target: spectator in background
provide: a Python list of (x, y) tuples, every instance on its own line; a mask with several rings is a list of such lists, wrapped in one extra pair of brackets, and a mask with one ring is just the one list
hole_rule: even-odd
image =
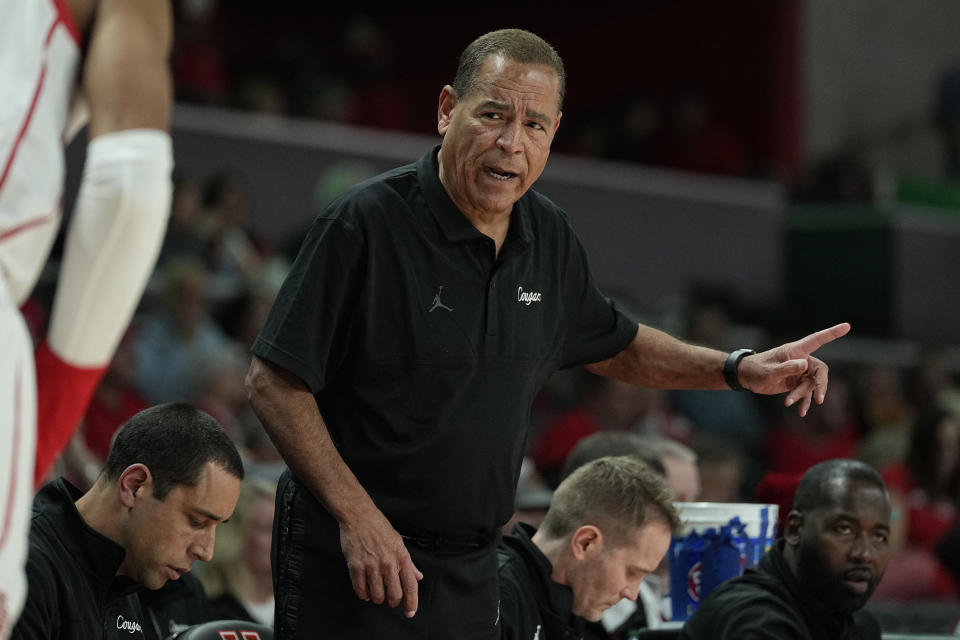
[(902, 372), (896, 367), (884, 364), (866, 365), (857, 376), (855, 389), (864, 425), (864, 431), (856, 457), (881, 470), (906, 458), (909, 446), (910, 432), (915, 410), (907, 398)]
[(948, 350), (942, 347), (924, 349), (912, 367), (907, 371), (906, 382), (906, 395), (913, 407), (940, 406), (960, 416), (960, 387), (952, 370)]
[[(704, 434), (737, 442), (744, 452), (749, 456), (745, 463), (755, 464), (766, 429), (766, 424), (757, 398), (751, 394), (718, 392), (713, 390), (675, 390), (670, 393), (670, 403), (675, 410), (689, 418), (698, 437)], [(732, 305), (720, 292), (703, 292), (692, 303), (687, 324), (687, 338), (694, 343), (718, 349), (730, 348)]]
[(782, 419), (766, 433), (763, 446), (766, 471), (789, 474), (801, 474), (813, 465), (828, 459), (854, 457), (858, 447), (861, 429), (852, 401), (851, 384), (844, 377), (835, 375), (831, 394), (817, 414), (808, 420), (795, 420), (789, 412), (782, 412)]
[(592, 461), (606, 456), (633, 455), (645, 463), (654, 471), (662, 476), (666, 476), (666, 469), (659, 455), (650, 447), (646, 446), (647, 439), (637, 433), (622, 431), (602, 431), (590, 435), (578, 441), (571, 450), (564, 462), (559, 480), (561, 481), (578, 468)]
[(683, 502), (690, 502), (698, 500), (701, 494), (701, 480), (697, 455), (692, 449), (681, 443), (664, 438), (646, 436), (642, 446), (656, 456), (664, 467), (666, 483), (672, 491), (676, 501)]
[(224, 428), (233, 441), (245, 451), (246, 447), (245, 427), (241, 416), (248, 411), (249, 405), (243, 392), (243, 379), (245, 374), (246, 356), (240, 349), (232, 346), (208, 355), (196, 366), (192, 395), (187, 398), (199, 408), (212, 415)]
[(212, 319), (208, 294), (208, 273), (197, 260), (184, 259), (170, 263), (161, 275), (161, 305), (140, 318), (134, 340), (138, 370), (137, 377), (138, 390), (151, 402), (182, 401), (195, 397), (197, 376), (203, 363), (217, 356), (220, 352), (231, 348), (231, 343)]
[(170, 219), (165, 235), (157, 265), (157, 271), (162, 271), (169, 262), (178, 259), (199, 259), (203, 256), (206, 242), (203, 224), (202, 196), (200, 186), (193, 178), (180, 174), (174, 176), (174, 187), (172, 199)]
[(958, 523), (958, 500), (960, 496), (960, 418), (944, 410), (932, 407), (919, 412), (912, 428), (908, 453), (905, 461), (887, 466), (882, 473), (890, 492), (890, 501), (899, 517), (893, 522), (893, 546), (888, 578), (878, 593), (878, 597), (902, 600), (956, 597), (956, 587), (951, 577), (938, 562), (935, 552), (938, 542)]
[(705, 435), (698, 437), (693, 447), (697, 454), (701, 488), (699, 499), (708, 502), (741, 502), (744, 494), (744, 485), (748, 483), (752, 469), (748, 462), (748, 454), (737, 441), (726, 438)]
[(197, 571), (210, 601), (211, 619), (241, 619), (272, 626), (274, 617), (274, 600), (270, 555), (276, 486), (274, 482), (257, 476), (249, 476), (244, 482), (233, 518), (221, 528), (218, 538), (218, 554), (212, 561), (200, 566)]
[(561, 470), (570, 452), (579, 441), (588, 436), (601, 431), (631, 431), (651, 405), (650, 401), (656, 392), (642, 389), (628, 383), (583, 371), (581, 377), (582, 391), (581, 400), (574, 406), (543, 427), (529, 450), (538, 470), (552, 487), (559, 483)]
[(680, 525), (670, 494), (661, 477), (640, 461), (630, 456), (600, 458), (578, 468), (559, 485), (540, 529), (536, 531), (528, 525), (520, 524), (498, 546), (500, 594), (500, 637), (504, 640), (519, 640), (579, 637), (579, 630), (586, 621), (598, 622), (604, 611), (620, 598), (635, 599), (643, 578), (658, 566), (669, 546), (671, 535)]
[(697, 500), (700, 493), (700, 476), (697, 464), (697, 455), (693, 450), (679, 442), (655, 436), (646, 436), (630, 432), (614, 431), (603, 431), (589, 436), (579, 441), (573, 448), (565, 461), (560, 479), (564, 478), (584, 464), (600, 457), (611, 455), (634, 455), (664, 477), (676, 500), (680, 502)]
[(204, 189), (202, 223), (201, 227), (205, 240), (203, 259), (210, 274), (208, 288), (211, 299), (219, 303), (241, 295), (249, 283), (253, 281), (263, 265), (268, 250), (264, 241), (247, 226), (251, 203), (249, 190), (240, 175), (223, 171), (209, 179)]

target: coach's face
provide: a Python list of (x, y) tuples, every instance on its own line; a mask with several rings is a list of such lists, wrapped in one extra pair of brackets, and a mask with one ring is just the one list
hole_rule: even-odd
[(620, 544), (614, 544), (610, 538), (597, 530), (596, 536), (584, 535), (577, 537), (584, 527), (574, 534), (572, 552), (576, 560), (565, 580), (573, 593), (573, 613), (591, 621), (599, 621), (604, 611), (624, 598), (635, 600), (638, 596), (640, 584), (646, 575), (656, 569), (666, 553), (671, 539), (670, 530), (664, 523), (653, 521), (633, 532)]
[(797, 577), (807, 590), (832, 610), (840, 612), (854, 612), (865, 605), (881, 580), (889, 559), (889, 528), (891, 509), (886, 492), (875, 485), (839, 477), (829, 484), (830, 503), (813, 510), (801, 517), (796, 511), (789, 515), (785, 537), (788, 544), (795, 546), (797, 559), (796, 568)]
[(439, 157), (441, 181), (454, 203), (472, 220), (510, 213), (513, 205), (541, 175), (548, 159), (550, 147), (561, 118), (558, 108), (559, 80), (554, 68), (545, 65), (524, 64), (492, 54), (486, 60), (477, 77), (476, 87), (469, 96), (460, 97), (449, 84), (442, 89), (438, 110), (438, 131), (444, 137)]
[(130, 507), (121, 545), (125, 548), (126, 554), (119, 573), (135, 580), (149, 589), (160, 589), (168, 580), (177, 579), (191, 569), (196, 560), (209, 561), (213, 556), (216, 527), (232, 515), (239, 496), (241, 481), (219, 465), (209, 462), (203, 468), (196, 486), (176, 485), (161, 501), (154, 496), (152, 476), (137, 489)]

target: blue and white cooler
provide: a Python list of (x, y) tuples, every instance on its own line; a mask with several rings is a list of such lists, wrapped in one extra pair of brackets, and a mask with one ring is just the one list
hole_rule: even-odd
[(702, 599), (714, 588), (728, 579), (741, 575), (746, 568), (754, 568), (775, 540), (778, 506), (774, 504), (693, 502), (689, 503), (676, 503), (682, 522), (681, 533), (672, 538), (668, 553), (669, 563), (672, 621), (685, 621), (693, 614)]

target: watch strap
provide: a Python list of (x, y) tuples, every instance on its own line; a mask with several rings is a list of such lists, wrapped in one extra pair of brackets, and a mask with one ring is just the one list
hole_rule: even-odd
[(744, 387), (740, 384), (738, 373), (740, 362), (744, 357), (755, 354), (755, 350), (745, 348), (736, 350), (729, 354), (723, 366), (723, 376), (726, 383), (732, 390), (741, 391), (745, 391)]

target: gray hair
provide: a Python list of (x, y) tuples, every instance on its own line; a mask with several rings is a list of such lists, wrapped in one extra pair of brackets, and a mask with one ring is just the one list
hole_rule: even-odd
[(502, 55), (508, 59), (524, 64), (539, 64), (551, 67), (558, 75), (558, 112), (561, 110), (565, 94), (565, 69), (561, 57), (550, 44), (535, 34), (521, 29), (503, 29), (484, 34), (469, 44), (462, 53), (453, 83), (453, 87), (460, 101), (468, 97), (477, 89), (477, 78), (487, 58), (492, 55)]

